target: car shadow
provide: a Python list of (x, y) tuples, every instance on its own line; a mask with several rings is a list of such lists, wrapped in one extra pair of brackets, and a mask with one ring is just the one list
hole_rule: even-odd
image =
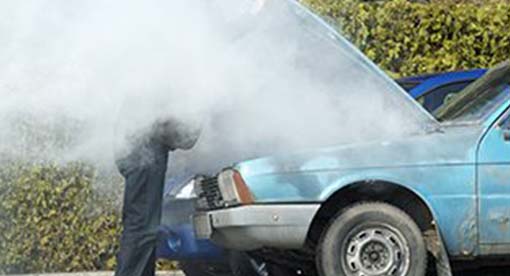
[(480, 275), (487, 276), (505, 276), (510, 275), (510, 267), (498, 267), (496, 268), (482, 268), (474, 270), (459, 271), (459, 272), (454, 273), (454, 276), (482, 276)]

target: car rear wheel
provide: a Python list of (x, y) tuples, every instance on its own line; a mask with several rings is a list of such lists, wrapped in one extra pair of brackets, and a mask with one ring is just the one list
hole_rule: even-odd
[(405, 276), (409, 275), (416, 276), (425, 276), (427, 255), (424, 240), (420, 230), (412, 218), (401, 210), (391, 205), (383, 203), (365, 203), (353, 206), (341, 212), (334, 218), (329, 226), (323, 233), (317, 248), (317, 266), (321, 276)]

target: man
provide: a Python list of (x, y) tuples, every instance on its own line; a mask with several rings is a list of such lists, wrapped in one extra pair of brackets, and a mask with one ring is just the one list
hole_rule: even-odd
[(131, 136), (128, 144), (121, 153), (117, 152), (117, 167), (125, 179), (124, 205), (122, 213), (123, 229), (118, 257), (118, 264), (115, 276), (153, 276), (155, 272), (155, 254), (158, 228), (160, 224), (163, 192), (169, 152), (179, 149), (187, 150), (193, 147), (199, 137), (199, 130), (174, 119), (166, 119), (157, 121), (139, 134)]
[[(124, 228), (121, 239), (116, 276), (152, 276), (155, 272), (155, 252), (157, 241), (157, 234), (160, 223), (163, 192), (169, 152), (181, 149), (186, 150), (193, 147), (199, 136), (199, 128), (194, 124), (184, 124), (183, 120), (171, 119), (156, 120), (154, 124), (146, 125), (156, 118), (166, 118), (170, 116), (162, 116), (167, 110), (171, 110), (182, 115), (195, 106), (182, 99), (183, 93), (162, 93), (157, 89), (147, 89), (141, 94), (136, 93), (128, 96), (120, 113), (123, 120), (119, 124), (120, 131), (117, 138), (116, 164), (125, 181), (124, 203), (122, 219)], [(250, 14), (258, 13), (266, 0), (257, 0), (255, 5), (249, 0), (252, 5), (248, 10)], [(230, 26), (235, 29), (227, 33), (233, 38), (242, 34), (242, 28), (231, 22)], [(235, 7), (239, 7), (238, 1), (228, 1)], [(193, 115), (185, 114), (182, 118), (197, 118)], [(178, 89), (166, 89), (174, 91), (181, 91)]]

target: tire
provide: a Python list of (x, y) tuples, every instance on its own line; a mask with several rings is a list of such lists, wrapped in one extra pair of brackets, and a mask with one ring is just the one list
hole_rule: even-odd
[(180, 267), (183, 272), (185, 276), (231, 276), (228, 266), (222, 264), (214, 263), (190, 262), (180, 262)]
[(321, 276), (358, 276), (365, 275), (378, 276), (382, 275), (401, 276), (424, 276), (426, 272), (427, 253), (422, 233), (412, 218), (401, 210), (391, 205), (384, 203), (362, 203), (348, 208), (338, 214), (323, 233), (317, 247), (317, 253), (316, 257), (317, 267)]

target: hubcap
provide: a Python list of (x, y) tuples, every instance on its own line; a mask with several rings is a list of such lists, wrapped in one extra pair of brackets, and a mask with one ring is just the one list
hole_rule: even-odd
[(376, 226), (364, 227), (355, 229), (349, 234), (342, 247), (342, 262), (343, 268), (347, 275), (352, 276), (403, 276), (408, 272), (410, 260), (409, 248), (401, 232), (388, 225), (380, 225)]

